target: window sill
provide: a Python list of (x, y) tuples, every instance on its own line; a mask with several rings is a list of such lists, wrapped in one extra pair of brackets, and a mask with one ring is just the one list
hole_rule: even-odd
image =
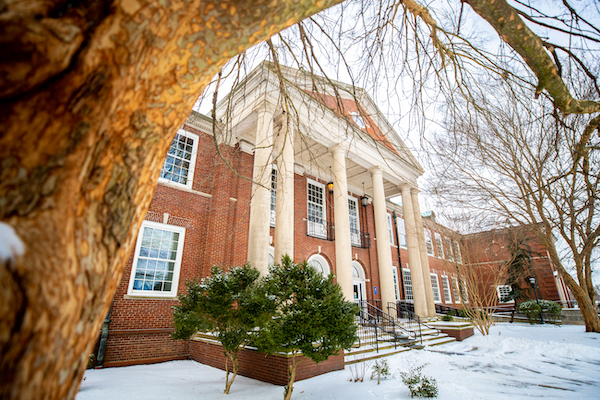
[(123, 296), (124, 299), (139, 300), (177, 300), (177, 296), (155, 296), (140, 294), (127, 294)]
[(212, 198), (212, 195), (207, 193), (201, 192), (190, 188), (186, 186), (181, 185), (162, 180), (158, 180), (158, 184), (171, 188), (198, 195), (202, 196), (203, 197)]

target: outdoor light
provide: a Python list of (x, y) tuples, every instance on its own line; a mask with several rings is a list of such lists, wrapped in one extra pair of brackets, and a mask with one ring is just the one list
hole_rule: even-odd
[(535, 285), (536, 281), (535, 277), (529, 277), (529, 281), (533, 289), (535, 290)]
[(368, 198), (367, 196), (363, 196), (362, 198), (361, 196), (361, 203), (363, 207), (367, 207), (368, 203)]
[(327, 188), (329, 192), (329, 193), (333, 193), (333, 182), (329, 182), (328, 184), (327, 182)]
[(541, 324), (544, 324), (544, 322), (542, 314), (541, 306), (539, 302), (537, 293), (535, 285), (536, 285), (536, 280), (534, 276), (528, 278), (534, 292), (536, 302), (540, 308), (540, 313), (539, 313)]

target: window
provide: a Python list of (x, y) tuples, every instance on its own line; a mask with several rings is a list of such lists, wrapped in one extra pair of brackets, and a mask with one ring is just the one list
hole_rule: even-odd
[(404, 220), (400, 218), (396, 218), (397, 225), (398, 237), (399, 244), (400, 246), (405, 248), (407, 247), (406, 234), (405, 224)]
[(366, 128), (366, 124), (362, 116), (357, 112), (352, 112), (351, 115), (353, 120), (357, 126), (362, 129)]
[(501, 303), (514, 303), (514, 299), (512, 300), (506, 301), (502, 301), (502, 299), (510, 295), (512, 290), (511, 286), (509, 285), (498, 285), (496, 289), (497, 289), (498, 299)]
[(440, 234), (436, 232), (435, 235), (435, 240), (437, 252), (437, 256), (440, 258), (444, 258), (444, 254), (442, 238)]
[(322, 256), (318, 254), (314, 254), (309, 258), (307, 262), (310, 266), (314, 268), (324, 276), (328, 276), (330, 274), (330, 270), (329, 265), (326, 259)]
[(393, 274), (393, 278), (394, 286), (395, 297), (396, 301), (397, 301), (401, 300), (400, 295), (399, 284), (397, 268), (394, 265), (392, 269)]
[(454, 261), (452, 246), (452, 243), (449, 237), (445, 237), (446, 247), (446, 259), (451, 260), (449, 261)]
[(442, 287), (444, 295), (444, 299), (445, 303), (451, 303), (452, 301), (452, 297), (451, 297), (449, 281), (448, 276), (444, 275), (443, 274), (441, 278), (442, 282)]
[(460, 293), (462, 299), (464, 303), (468, 303), (468, 294), (466, 284), (467, 283), (463, 280), (465, 279), (460, 279), (459, 285)]
[(271, 187), (270, 210), (270, 225), (275, 227), (276, 217), (276, 202), (277, 180), (277, 171), (276, 166), (273, 166), (271, 177)]
[(327, 232), (325, 210), (325, 199), (324, 195), (325, 191), (325, 186), (314, 181), (309, 180), (307, 184), (308, 219), (308, 235), (324, 238), (327, 238)]
[(392, 220), (392, 215), (388, 213), (387, 214), (388, 232), (389, 240), (391, 245), (394, 245), (393, 225)]
[(431, 232), (429, 229), (424, 229), (424, 233), (426, 246), (427, 254), (433, 256), (434, 254), (432, 237)]
[(138, 235), (131, 276), (128, 290), (128, 294), (135, 295), (173, 297), (177, 294), (177, 290), (185, 233), (186, 228), (147, 221), (143, 221)]
[(404, 285), (405, 299), (406, 301), (410, 301), (412, 302), (414, 300), (413, 295), (411, 276), (410, 270), (408, 269), (404, 269), (402, 270), (403, 274), (403, 281)]
[(454, 257), (457, 263), (462, 263), (462, 259), (461, 255), (460, 246), (458, 241), (454, 240), (453, 243)]
[(430, 273), (431, 280), (433, 293), (434, 301), (436, 303), (440, 303), (441, 301), (440, 289), (439, 286), (437, 274), (433, 273)]
[(192, 187), (197, 149), (198, 135), (179, 129), (172, 142), (162, 168), (159, 181), (173, 183), (189, 188)]
[(351, 246), (361, 247), (361, 240), (359, 219), (358, 202), (356, 198), (350, 197), (348, 199), (349, 212), (350, 226), (350, 230)]
[(455, 303), (460, 303), (460, 299), (458, 293), (458, 281), (456, 277), (452, 277), (452, 288), (454, 299), (455, 299)]

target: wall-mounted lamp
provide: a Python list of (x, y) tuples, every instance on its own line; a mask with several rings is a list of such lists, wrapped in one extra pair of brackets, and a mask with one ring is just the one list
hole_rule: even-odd
[(329, 182), (328, 184), (327, 182), (327, 188), (330, 194), (331, 193), (332, 195), (333, 191), (333, 182)]

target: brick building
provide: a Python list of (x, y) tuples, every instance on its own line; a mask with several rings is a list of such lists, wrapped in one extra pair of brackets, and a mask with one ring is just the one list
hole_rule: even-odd
[[(311, 80), (298, 71), (285, 70), (296, 111), (293, 118), (282, 111), (278, 78), (264, 62), (246, 77), (240, 86), (218, 105), (217, 121), (227, 112), (227, 124), (223, 125), (194, 112), (177, 133), (165, 161), (149, 211), (139, 231), (135, 249), (130, 258), (112, 303), (103, 365), (109, 367), (191, 358), (216, 365), (220, 362), (218, 351), (201, 349), (197, 341), (172, 341), (172, 306), (177, 305), (176, 295), (184, 291), (186, 279), (207, 276), (212, 265), (237, 266), (249, 262), (263, 273), (284, 254), (291, 254), (295, 260), (305, 260), (325, 274), (333, 273), (348, 299), (381, 301), (383, 305), (401, 300), (412, 301), (416, 313), (423, 317), (435, 317), (435, 304), (460, 304), (458, 278), (453, 262), (461, 262), (460, 237), (429, 218), (422, 218), (418, 198), (417, 178), (423, 174), (423, 169), (366, 93), (338, 82), (341, 101), (337, 102), (333, 93), (314, 94)], [(344, 368), (339, 357), (331, 361), (331, 369)], [(387, 200), (400, 196), (403, 207)], [(217, 126), (217, 136), (213, 138), (213, 125)]]

